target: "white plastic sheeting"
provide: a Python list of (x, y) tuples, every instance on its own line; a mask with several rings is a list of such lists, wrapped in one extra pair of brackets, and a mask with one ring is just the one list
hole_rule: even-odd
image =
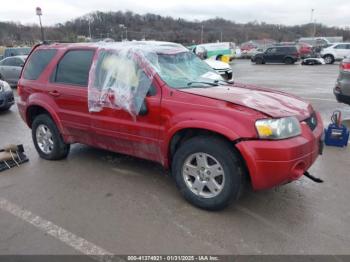
[(99, 112), (105, 107), (124, 110), (128, 112), (135, 118), (139, 113), (145, 98), (152, 84), (154, 75), (157, 73), (159, 66), (157, 65), (158, 61), (158, 52), (169, 50), (173, 51), (182, 52), (187, 50), (180, 45), (163, 43), (162, 45), (158, 44), (145, 43), (141, 42), (129, 42), (127, 43), (97, 43), (97, 57), (94, 61), (91, 68), (88, 89), (88, 106), (90, 112)]

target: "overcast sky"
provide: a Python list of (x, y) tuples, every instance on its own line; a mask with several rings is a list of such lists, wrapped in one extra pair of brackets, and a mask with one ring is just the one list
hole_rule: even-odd
[(161, 15), (168, 15), (176, 18), (180, 17), (190, 20), (196, 19), (201, 20), (217, 17), (221, 17), (238, 22), (247, 22), (256, 20), (262, 22), (291, 25), (309, 23), (311, 18), (311, 9), (315, 8), (314, 18), (318, 22), (328, 25), (341, 26), (350, 26), (350, 0), (304, 0), (300, 1), (284, 0), (144, 0), (140, 1), (134, 0), (12, 0), (0, 0), (0, 21), (12, 21), (24, 23), (37, 23), (37, 18), (35, 15), (35, 7), (40, 6), (43, 11), (43, 21), (44, 25), (51, 25), (64, 22), (93, 11), (99, 10), (102, 11), (130, 11), (141, 14), (150, 13), (155, 13)]

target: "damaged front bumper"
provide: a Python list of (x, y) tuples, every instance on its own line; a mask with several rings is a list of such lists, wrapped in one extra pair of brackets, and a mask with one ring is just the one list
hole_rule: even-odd
[(320, 115), (316, 113), (317, 121), (317, 125), (312, 130), (306, 122), (301, 122), (302, 134), (293, 138), (275, 141), (259, 140), (242, 141), (235, 145), (241, 153), (246, 162), (249, 172), (252, 184), (254, 190), (260, 190), (267, 189), (299, 179), (311, 166), (322, 152), (323, 146), (323, 125)]

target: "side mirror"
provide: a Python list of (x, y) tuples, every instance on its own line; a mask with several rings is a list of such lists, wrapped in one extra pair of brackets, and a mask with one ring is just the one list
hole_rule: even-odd
[(19, 67), (24, 67), (24, 63), (19, 65), (21, 66)]
[(147, 108), (146, 100), (144, 99), (140, 109), (139, 115), (142, 116), (143, 116), (147, 115), (148, 111), (148, 106)]

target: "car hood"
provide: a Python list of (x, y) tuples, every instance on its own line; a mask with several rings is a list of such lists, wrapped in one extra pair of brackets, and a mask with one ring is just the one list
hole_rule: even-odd
[(308, 103), (295, 96), (281, 92), (257, 87), (253, 86), (236, 83), (233, 85), (229, 85), (205, 88), (200, 88), (182, 89), (181, 91), (201, 96), (225, 101), (250, 108), (263, 113), (274, 118), (290, 116), (295, 116), (300, 121), (304, 120), (309, 117), (312, 111), (312, 106)]
[(219, 61), (210, 59), (206, 59), (205, 62), (212, 68), (218, 70), (227, 69), (231, 69), (229, 65), (229, 64)]

